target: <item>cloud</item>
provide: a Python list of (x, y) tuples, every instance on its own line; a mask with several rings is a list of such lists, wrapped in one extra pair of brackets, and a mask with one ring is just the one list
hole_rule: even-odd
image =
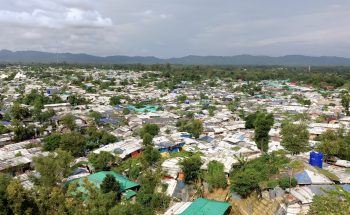
[(154, 13), (153, 12), (152, 10), (146, 10), (148, 11), (144, 11), (142, 14), (146, 15), (144, 16), (148, 16)]
[(172, 17), (172, 15), (168, 14), (170, 15), (161, 14), (158, 16), (162, 19), (171, 19)]
[(92, 28), (99, 27), (109, 27), (113, 25), (112, 19), (108, 18), (104, 18), (96, 11), (84, 10), (76, 8), (66, 8), (65, 10), (56, 12), (48, 11), (40, 9), (34, 9), (31, 13), (25, 12), (17, 12), (5, 10), (0, 10), (0, 23), (4, 23), (17, 25), (22, 26), (40, 27), (49, 28), (61, 28), (69, 26), (78, 27)]
[(38, 39), (42, 38), (41, 34), (34, 31), (27, 31), (29, 32), (25, 32), (21, 37), (27, 39)]
[(331, 6), (331, 8), (340, 8), (341, 6), (336, 4), (336, 5)]

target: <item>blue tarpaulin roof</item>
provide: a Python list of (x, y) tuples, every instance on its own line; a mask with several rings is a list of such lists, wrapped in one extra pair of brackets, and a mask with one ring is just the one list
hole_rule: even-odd
[(300, 173), (298, 173), (293, 175), (293, 177), (297, 179), (299, 185), (300, 184), (310, 184), (312, 183), (311, 179), (307, 173), (308, 172), (304, 171)]
[(177, 147), (173, 148), (171, 151), (170, 149), (170, 153), (174, 152), (178, 152), (179, 151)]
[(84, 172), (84, 173), (87, 172), (86, 170), (82, 169), (78, 169), (78, 170), (72, 173), (72, 175), (74, 175)]
[(156, 148), (158, 149), (171, 147), (177, 145), (174, 143), (169, 141), (167, 142), (162, 142), (156, 145), (160, 145)]
[(243, 136), (240, 136), (236, 139), (242, 140), (246, 137)]
[(210, 142), (214, 140), (215, 139), (207, 136), (203, 136), (205, 137), (201, 138), (201, 140), (205, 140), (210, 141)]
[(168, 152), (168, 148), (161, 148), (160, 151), (160, 153), (167, 152)]

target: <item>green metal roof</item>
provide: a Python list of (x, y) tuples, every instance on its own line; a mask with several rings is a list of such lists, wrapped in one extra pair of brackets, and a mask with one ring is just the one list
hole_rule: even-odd
[(131, 190), (128, 190), (124, 192), (124, 197), (127, 199), (129, 199), (137, 194), (137, 193)]
[[(139, 184), (129, 180), (118, 174), (112, 171), (100, 171), (102, 172), (95, 173), (87, 176), (88, 181), (94, 183), (97, 188), (99, 189), (106, 174), (112, 174), (115, 178), (120, 184), (120, 190), (117, 192), (120, 193), (128, 189), (134, 188), (141, 185), (139, 185)], [(75, 179), (71, 180), (66, 183), (67, 185), (68, 186), (74, 182), (74, 181), (78, 180), (79, 184), (80, 185), (84, 184), (85, 183), (81, 180), (84, 178), (78, 178), (80, 179)], [(85, 188), (82, 186), (78, 186), (78, 191), (85, 193)]]
[(200, 198), (199, 198), (191, 204), (187, 209), (180, 214), (181, 215), (224, 215), (231, 204), (226, 202), (217, 201)]
[[(129, 180), (118, 174), (112, 171), (100, 171), (102, 172), (95, 173), (88, 176), (89, 181), (93, 180), (91, 181), (98, 183), (98, 187), (102, 182), (106, 174), (112, 174), (120, 184), (120, 189), (118, 193), (120, 193), (124, 191), (125, 190), (130, 189), (141, 185)], [(95, 179), (97, 180), (94, 180)]]

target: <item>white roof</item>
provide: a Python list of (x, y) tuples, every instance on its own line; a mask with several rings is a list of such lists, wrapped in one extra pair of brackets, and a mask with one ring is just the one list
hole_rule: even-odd
[(167, 172), (166, 175), (171, 177), (175, 179), (177, 178), (179, 172), (182, 172), (181, 167), (177, 164), (184, 158), (178, 157), (174, 158), (173, 158), (165, 160), (162, 164), (162, 169)]
[(124, 158), (134, 152), (141, 149), (142, 147), (143, 146), (136, 141), (131, 140), (129, 141), (123, 141), (112, 144), (107, 145), (98, 149), (94, 151), (94, 153), (99, 154), (101, 151), (112, 152), (116, 149), (120, 149), (123, 150), (123, 153), (117, 155), (121, 158)]
[(164, 184), (168, 184), (168, 188), (167, 189), (164, 193), (165, 194), (169, 196), (172, 196), (176, 187), (177, 183), (177, 180), (171, 179), (163, 179), (159, 185), (158, 187), (157, 185), (157, 192), (162, 193), (163, 193), (162, 191), (162, 186), (160, 185)]
[(175, 203), (163, 214), (166, 215), (179, 215), (189, 207), (192, 203), (193, 202), (177, 202), (179, 203)]
[[(296, 187), (291, 189), (291, 194), (304, 204), (312, 203), (313, 202), (313, 198), (314, 194), (312, 190), (311, 190), (307, 187)], [(289, 192), (289, 189), (286, 190)]]

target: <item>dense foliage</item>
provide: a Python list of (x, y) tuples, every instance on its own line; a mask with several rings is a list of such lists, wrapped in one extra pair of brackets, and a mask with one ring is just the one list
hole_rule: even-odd
[(283, 155), (276, 155), (276, 153), (272, 153), (272, 155), (265, 155), (251, 161), (250, 161), (243, 166), (239, 166), (235, 168), (231, 173), (230, 177), (231, 181), (230, 190), (235, 192), (243, 196), (245, 196), (251, 192), (253, 188), (258, 187), (260, 182), (269, 180), (270, 176), (280, 173), (279, 172), (278, 168), (289, 162), (289, 159)]

